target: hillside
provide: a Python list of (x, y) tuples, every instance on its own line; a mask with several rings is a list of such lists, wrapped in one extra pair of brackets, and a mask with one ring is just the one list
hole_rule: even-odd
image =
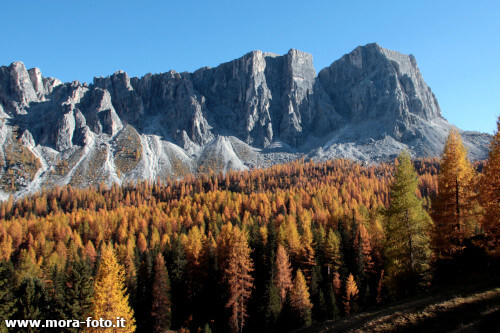
[(375, 309), (355, 315), (349, 318), (326, 322), (305, 329), (294, 331), (303, 333), (314, 332), (336, 332), (340, 333), (347, 332), (438, 332), (495, 332), (500, 330), (500, 323), (497, 319), (500, 315), (500, 287), (475, 292), (467, 291), (442, 293), (438, 291), (424, 297), (421, 296), (413, 300)]

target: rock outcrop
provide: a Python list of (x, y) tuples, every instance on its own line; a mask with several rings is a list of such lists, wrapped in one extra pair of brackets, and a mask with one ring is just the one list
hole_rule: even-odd
[[(30, 157), (29, 177), (19, 186), (5, 180), (7, 165), (0, 170), (0, 195), (4, 198), (10, 193), (21, 195), (45, 186), (70, 183), (79, 186), (103, 181), (108, 183), (134, 179), (154, 179), (158, 177), (181, 177), (190, 172), (203, 172), (209, 169), (222, 170), (261, 167), (292, 160), (302, 156), (317, 160), (340, 157), (369, 161), (391, 160), (403, 149), (408, 149), (415, 156), (436, 156), (440, 154), (448, 132), (453, 126), (443, 118), (436, 98), (423, 79), (414, 56), (385, 49), (375, 43), (359, 47), (316, 74), (311, 55), (294, 49), (283, 55), (253, 51), (240, 58), (213, 68), (202, 68), (192, 73), (179, 73), (172, 71), (135, 78), (120, 70), (110, 76), (97, 78), (89, 85), (78, 82), (62, 83), (57, 79), (43, 77), (38, 68), (27, 70), (20, 61), (0, 68), (0, 115), (3, 119), (0, 136), (1, 154), (14, 145), (21, 145)], [(485, 159), (491, 136), (481, 133), (461, 131), (471, 159)]]

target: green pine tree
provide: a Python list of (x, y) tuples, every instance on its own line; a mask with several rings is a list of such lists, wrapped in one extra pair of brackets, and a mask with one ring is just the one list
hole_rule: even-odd
[(186, 257), (181, 243), (179, 238), (177, 238), (172, 242), (168, 257), (167, 255), (167, 267), (169, 274), (171, 285), (172, 309), (172, 321), (171, 326), (174, 328), (183, 326), (184, 321), (188, 319), (188, 312), (187, 301), (185, 296), (187, 293), (187, 288), (185, 276), (186, 276)]
[[(51, 300), (50, 300), (44, 283), (37, 277), (29, 277), (24, 279), (16, 290), (15, 295), (17, 301), (13, 318), (20, 320), (24, 319), (39, 320), (44, 320), (51, 317), (50, 308)], [(29, 328), (28, 332), (40, 332), (41, 330), (34, 328)]]
[(5, 326), (5, 319), (10, 319), (14, 313), (14, 309), (15, 301), (14, 296), (12, 292), (12, 286), (15, 284), (13, 280), (14, 272), (13, 264), (9, 261), (1, 261), (0, 264), (0, 318), (3, 319), (0, 323), (0, 333), (8, 332)]
[(334, 292), (332, 283), (329, 283), (326, 289), (326, 295), (325, 293), (326, 302), (327, 314), (327, 318), (325, 319), (335, 319), (339, 317), (339, 310)]
[(50, 270), (50, 279), (46, 280), (45, 283), (48, 295), (50, 298), (50, 318), (67, 319), (71, 319), (67, 314), (65, 310), (66, 301), (65, 294), (66, 289), (65, 282), (65, 277), (64, 270), (60, 270), (55, 264)]
[(152, 278), (153, 264), (150, 252), (145, 252), (141, 255), (142, 258), (137, 275), (137, 282), (136, 301), (134, 311), (136, 319), (137, 328), (139, 331), (150, 332), (153, 330), (152, 324), (153, 324), (151, 315), (152, 305), (152, 290), (153, 280)]
[[(92, 274), (92, 268), (90, 263), (86, 259), (82, 259), (68, 264), (65, 274), (65, 312), (68, 319), (79, 318), (85, 318), (90, 315), (93, 293), (94, 292)], [(77, 332), (77, 328), (73, 331)]]
[(281, 300), (279, 293), (279, 290), (271, 280), (267, 286), (265, 295), (264, 296), (266, 303), (264, 310), (266, 325), (265, 327), (267, 332), (272, 332), (276, 331), (276, 328), (281, 311), (282, 307)]
[(431, 252), (429, 233), (432, 227), (432, 221), (423, 207), (422, 201), (416, 195), (418, 178), (411, 161), (410, 155), (406, 152), (402, 152), (398, 158), (399, 164), (397, 168), (394, 181), (391, 187), (391, 203), (386, 215), (385, 225), (386, 233), (385, 248), (387, 280), (391, 291), (396, 294), (413, 292), (422, 285), (428, 275)]

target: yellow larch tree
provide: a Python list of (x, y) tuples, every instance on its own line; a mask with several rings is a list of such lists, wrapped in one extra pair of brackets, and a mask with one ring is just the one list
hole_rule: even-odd
[(310, 300), (310, 294), (306, 282), (306, 280), (301, 270), (299, 269), (296, 274), (293, 285), (293, 287), (290, 293), (290, 306), (293, 314), (295, 318), (299, 319), (300, 322), (300, 326), (306, 326), (310, 325), (312, 321), (311, 314), (312, 308), (312, 304)]
[(494, 254), (500, 255), (500, 116), (497, 121), (497, 131), (492, 141), (488, 160), (486, 166), (485, 166), (480, 188), (480, 194), (481, 204), (484, 210), (482, 221), (482, 226), (486, 234), (486, 244), (489, 251)]
[(357, 286), (357, 285), (352, 274), (349, 274), (348, 278), (346, 282), (346, 293), (344, 297), (344, 307), (346, 315), (348, 315), (352, 312), (353, 308), (353, 303), (359, 292)]
[(98, 320), (102, 318), (106, 320), (110, 320), (115, 324), (118, 317), (124, 319), (125, 328), (98, 328), (89, 330), (92, 332), (114, 332), (118, 333), (135, 332), (136, 327), (133, 310), (130, 308), (128, 300), (129, 296), (126, 292), (124, 267), (118, 263), (112, 246), (104, 244), (101, 249), (101, 255), (100, 262), (95, 281), (94, 290), (94, 295), (92, 303), (92, 314), (93, 318)]
[(340, 236), (338, 232), (334, 232), (332, 228), (329, 228), (327, 236), (324, 245), (324, 251), (325, 261), (328, 267), (329, 271), (336, 272), (340, 267), (342, 263), (341, 252), (341, 245)]
[(435, 249), (439, 257), (444, 258), (448, 257), (462, 250), (464, 246), (463, 241), (474, 233), (475, 223), (473, 211), (476, 200), (473, 186), (474, 170), (467, 157), (467, 152), (462, 142), (460, 135), (457, 130), (452, 130), (448, 136), (440, 162), (440, 169), (438, 177), (438, 194), (434, 206), (434, 210), (432, 216), (435, 224), (434, 237), (433, 241)]
[(312, 268), (316, 265), (315, 258), (315, 252), (313, 248), (313, 238), (311, 230), (309, 223), (303, 223), (303, 232), (301, 238), (301, 242), (300, 251), (298, 257), (298, 262), (300, 266), (308, 284), (310, 284), (312, 275)]

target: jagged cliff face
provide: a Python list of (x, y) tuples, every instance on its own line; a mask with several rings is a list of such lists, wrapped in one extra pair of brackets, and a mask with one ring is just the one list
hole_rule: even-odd
[[(259, 167), (285, 162), (304, 156), (318, 160), (339, 157), (370, 161), (393, 159), (402, 149), (408, 149), (416, 156), (435, 156), (440, 154), (446, 137), (452, 126), (442, 118), (437, 100), (423, 79), (414, 57), (369, 44), (355, 49), (316, 75), (311, 54), (292, 49), (284, 56), (256, 51), (214, 68), (202, 68), (193, 73), (170, 72), (131, 78), (125, 72), (118, 72), (108, 77), (95, 78), (93, 84), (63, 83), (56, 79), (43, 77), (37, 68), (27, 70), (20, 61), (0, 68), (0, 194), (4, 199), (10, 192), (18, 196), (45, 187), (66, 184), (85, 186), (103, 181), (107, 183), (136, 179), (150, 179), (169, 177), (181, 177), (187, 173)], [(480, 159), (486, 157), (490, 136), (482, 133), (462, 132), (471, 158)]]

